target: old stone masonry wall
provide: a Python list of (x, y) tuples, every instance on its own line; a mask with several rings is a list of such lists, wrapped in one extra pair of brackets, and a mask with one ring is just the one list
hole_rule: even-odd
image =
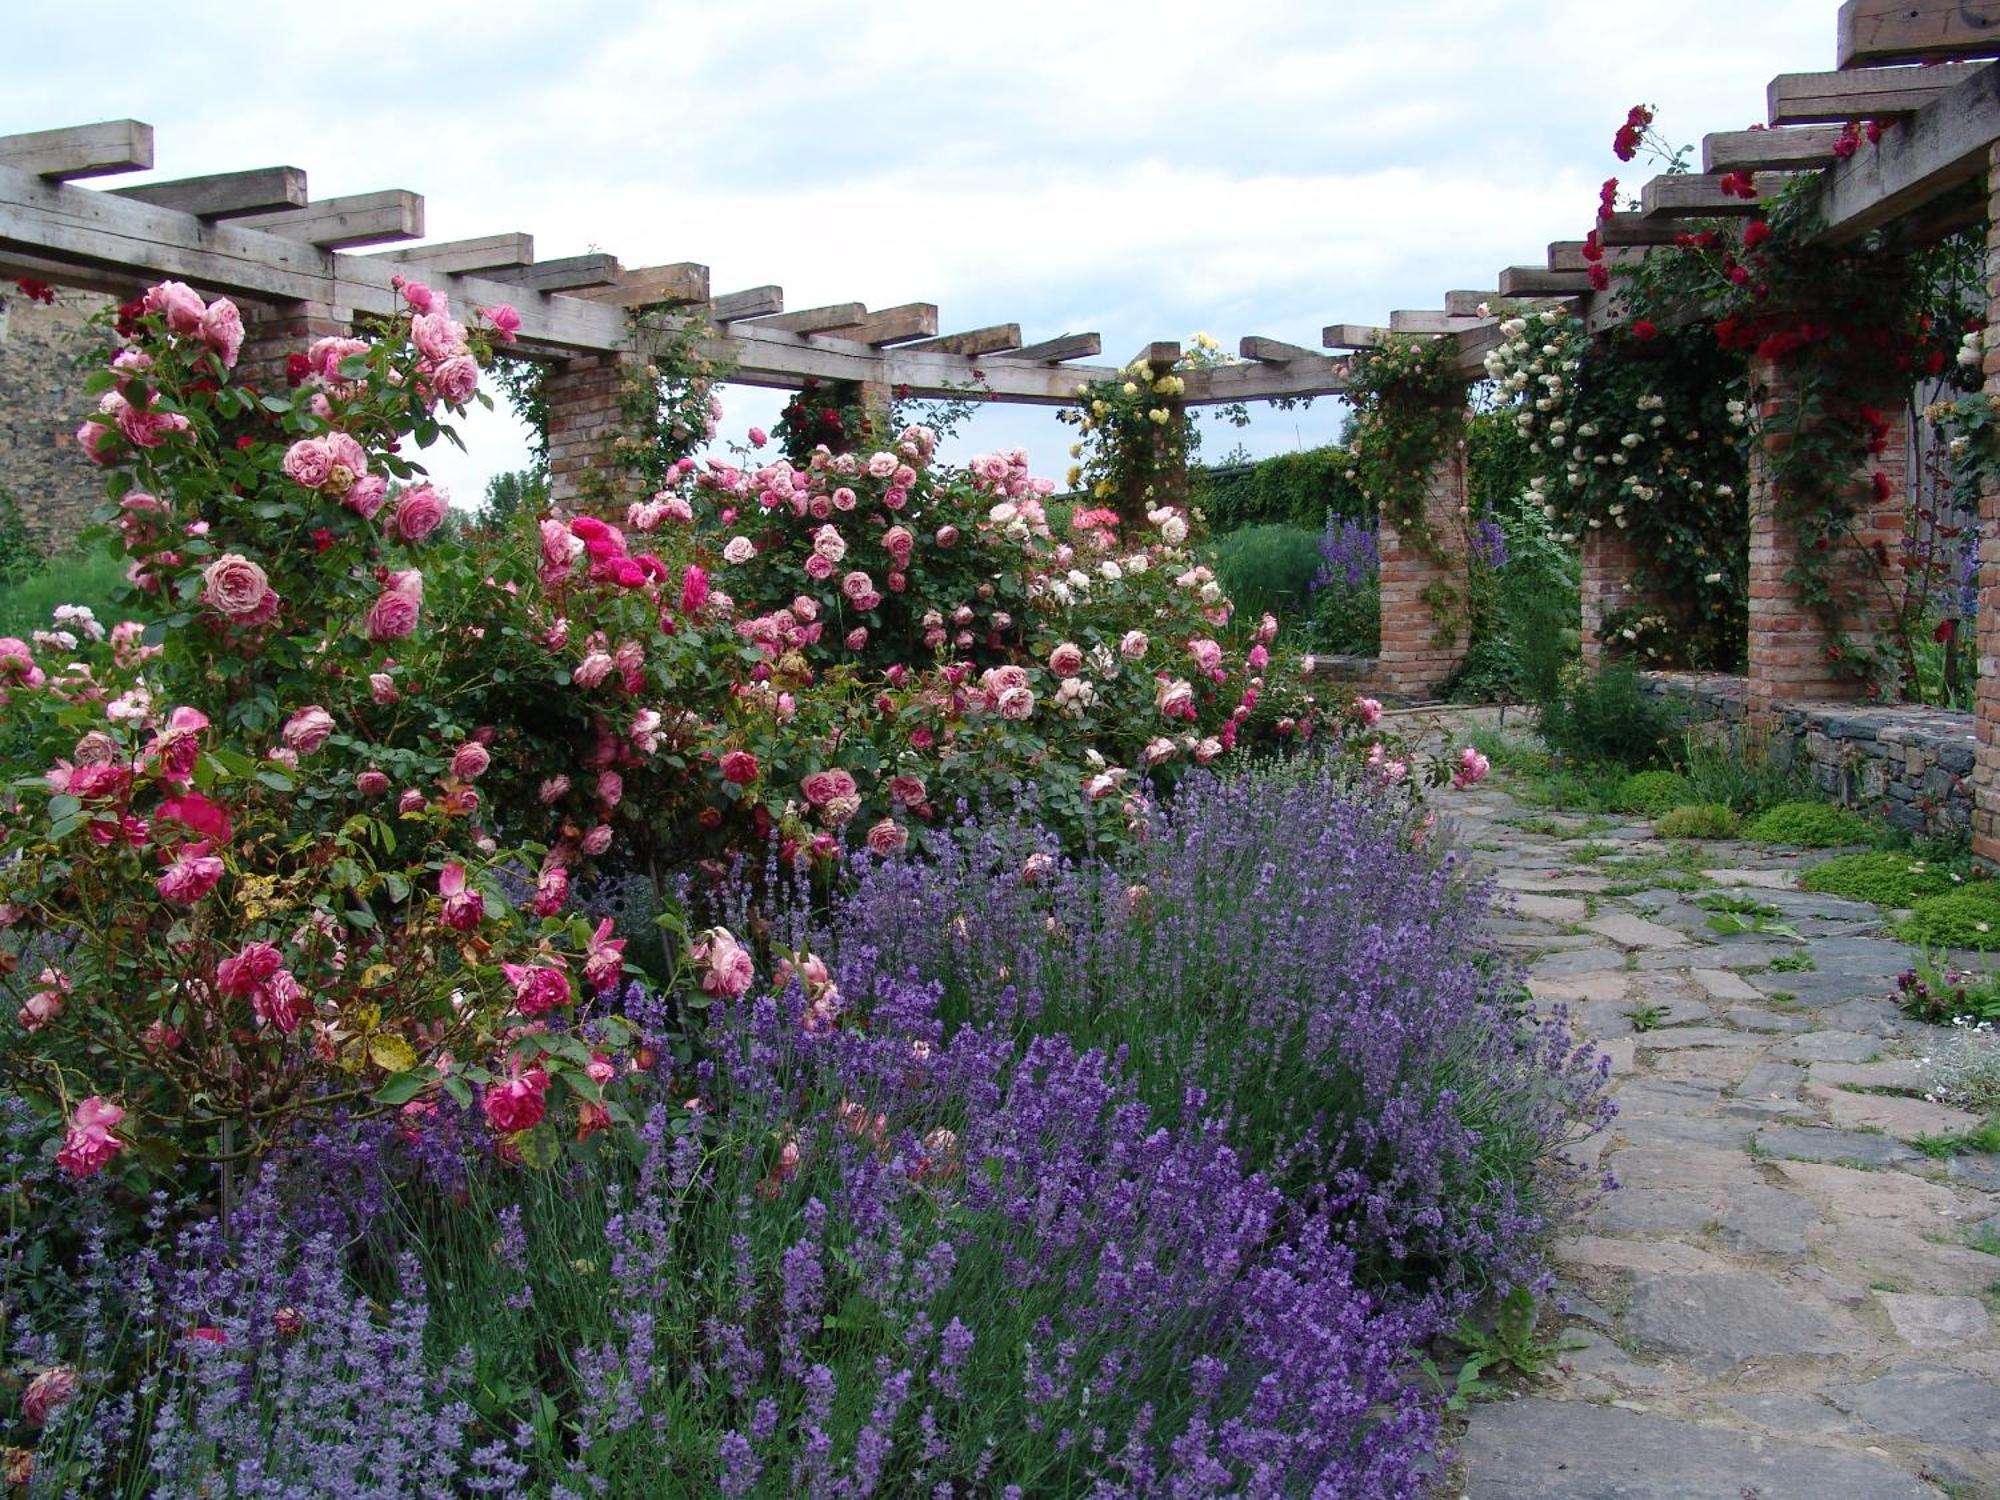
[(91, 404), (83, 389), (86, 372), (102, 365), (86, 322), (109, 299), (90, 293), (59, 289), (54, 305), (45, 305), (19, 294), (8, 284), (0, 317), (0, 490), (11, 494), (38, 549), (57, 552), (75, 536), (103, 495), (101, 480), (73, 442), (73, 432)]

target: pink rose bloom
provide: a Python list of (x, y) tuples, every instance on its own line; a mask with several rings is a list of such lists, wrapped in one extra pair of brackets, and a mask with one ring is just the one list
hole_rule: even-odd
[(938, 528), (934, 539), (939, 548), (950, 549), (959, 539), (961, 534), (959, 528), (954, 525), (947, 524)]
[(354, 782), (357, 793), (365, 797), (376, 797), (385, 794), (391, 785), (386, 774), (378, 769), (369, 769), (358, 773)]
[(536, 892), (530, 907), (539, 916), (553, 916), (561, 911), (568, 898), (570, 880), (567, 869), (558, 864), (544, 865), (538, 874)]
[(816, 807), (823, 807), (836, 798), (854, 796), (858, 790), (852, 774), (837, 768), (808, 774), (802, 781), (801, 788), (809, 804)]
[(398, 802), (398, 810), (400, 814), (417, 814), (423, 812), (426, 806), (424, 795), (419, 789), (411, 788), (401, 792)]
[(234, 369), (246, 334), (239, 310), (232, 301), (221, 297), (205, 310), (200, 322), (200, 333), (203, 340), (218, 356), (225, 369)]
[(901, 850), (908, 844), (908, 833), (891, 818), (885, 817), (869, 828), (866, 837), (867, 846), (875, 854), (885, 857)]
[(1268, 648), (1260, 642), (1252, 648), (1247, 658), (1247, 665), (1252, 672), (1261, 672), (1269, 665), (1270, 655)]
[(840, 585), (842, 593), (851, 601), (858, 601), (875, 593), (874, 585), (867, 572), (860, 570), (853, 570), (844, 575)]
[(560, 774), (542, 781), (538, 791), (539, 800), (545, 805), (552, 804), (566, 795), (571, 784), (569, 776)]
[(622, 777), (616, 770), (606, 770), (599, 773), (596, 785), (597, 796), (606, 807), (615, 808), (622, 799), (624, 787)]
[(599, 824), (592, 827), (585, 835), (582, 841), (582, 847), (585, 852), (593, 857), (600, 856), (608, 851), (613, 841), (613, 830), (607, 824)]
[(1001, 718), (1013, 721), (1025, 721), (1033, 716), (1036, 700), (1032, 691), (1025, 687), (1011, 687), (1003, 690), (998, 696), (996, 707)]
[(1083, 670), (1084, 655), (1080, 647), (1074, 643), (1065, 642), (1058, 645), (1051, 653), (1049, 660), (1050, 670), (1060, 677), (1075, 677)]
[(868, 631), (866, 627), (857, 627), (848, 633), (845, 639), (845, 646), (851, 651), (859, 652), (865, 648), (868, 640)]
[(336, 431), (328, 434), (323, 440), (331, 465), (327, 488), (343, 494), (368, 470), (367, 452), (356, 438), (346, 432)]
[(205, 307), (201, 297), (185, 284), (169, 280), (149, 288), (143, 299), (143, 307), (150, 312), (164, 313), (168, 328), (174, 333), (186, 335), (200, 335)]
[(767, 434), (760, 428), (754, 426), (748, 429), (748, 437), (750, 444), (753, 448), (760, 449), (764, 447), (768, 440)]
[(405, 300), (415, 313), (427, 314), (440, 310), (437, 306), (439, 300), (436, 293), (424, 282), (404, 279), (399, 276), (391, 279), (397, 285)]
[(1149, 648), (1149, 639), (1144, 632), (1135, 629), (1127, 632), (1121, 640), (1119, 648), (1121, 656), (1128, 660), (1137, 660), (1143, 657)]
[(477, 391), (479, 379), (478, 363), (468, 354), (462, 354), (448, 359), (437, 365), (430, 377), (433, 388), (441, 399), (455, 406), (463, 406)]
[(442, 919), (447, 927), (460, 932), (472, 931), (480, 924), (484, 916), (483, 894), (466, 884), (464, 867), (455, 861), (446, 864), (440, 873), (438, 885), (442, 903)]
[(1369, 697), (1360, 697), (1355, 700), (1354, 707), (1355, 715), (1364, 727), (1372, 728), (1379, 724), (1383, 714), (1383, 707), (1379, 701)]
[[(80, 1101), (72, 1114), (57, 1161), (71, 1176), (79, 1179), (94, 1175), (110, 1162), (127, 1144), (112, 1133), (126, 1116), (123, 1108), (100, 1096), (92, 1096)], [(58, 1393), (58, 1399), (51, 1402), (45, 1397), (42, 1406), (43, 1418), (73, 1392), (73, 1376), (70, 1391)], [(29, 1411), (31, 1420), (35, 1419), (32, 1405)]]
[(879, 451), (870, 456), (866, 464), (866, 471), (871, 477), (879, 479), (890, 479), (899, 467), (899, 460), (894, 453)]
[[(757, 548), (750, 538), (740, 535), (731, 538), (725, 545), (722, 552), (723, 560), (733, 565), (747, 564), (757, 556)], [(809, 572), (811, 559), (807, 565)]]
[(260, 1023), (269, 1025), (284, 1035), (291, 1035), (297, 1028), (309, 1009), (309, 1004), (296, 978), (288, 971), (281, 969), (253, 990), (250, 996), (253, 1014)]
[(59, 1365), (39, 1372), (29, 1382), (23, 1394), (23, 1412), (30, 1424), (37, 1427), (45, 1425), (49, 1417), (72, 1400), (78, 1388), (76, 1372), (69, 1365)]
[(514, 342), (522, 321), (519, 312), (509, 304), (497, 304), (490, 307), (480, 307), (476, 310), (493, 328), (499, 341), (505, 343)]
[(64, 992), (57, 988), (49, 988), (36, 991), (30, 995), (17, 1014), (17, 1020), (25, 1030), (32, 1034), (59, 1018), (64, 1006)]
[(623, 973), (623, 952), (626, 946), (626, 940), (611, 937), (614, 922), (608, 917), (601, 920), (589, 939), (584, 972), (586, 981), (596, 990), (601, 991), (614, 986)]
[(1268, 646), (1274, 641), (1279, 631), (1279, 623), (1275, 616), (1268, 612), (1262, 615), (1256, 637), (1258, 644)]
[(755, 979), (754, 960), (726, 928), (716, 927), (699, 934), (691, 946), (691, 956), (704, 970), (701, 981), (702, 989), (711, 995), (739, 997), (748, 991)]
[(406, 638), (414, 632), (420, 615), (420, 602), (408, 593), (392, 587), (381, 593), (367, 611), (363, 627), (369, 639), (380, 642)]
[(287, 450), (281, 462), (282, 472), (296, 483), (308, 489), (319, 490), (325, 486), (333, 470), (333, 458), (326, 441), (308, 438), (296, 441)]
[(454, 754), (450, 763), (450, 775), (464, 781), (474, 781), (490, 767), (491, 755), (484, 745), (472, 740), (461, 745)]
[(283, 955), (274, 945), (261, 940), (248, 943), (235, 955), (219, 962), (216, 972), (216, 986), (222, 994), (235, 998), (246, 998), (283, 967)]
[(382, 507), (388, 496), (388, 481), (384, 476), (369, 474), (356, 479), (342, 498), (342, 503), (365, 519), (372, 519)]
[(230, 620), (246, 623), (257, 618), (272, 595), (267, 576), (261, 567), (240, 554), (231, 551), (214, 560), (203, 571), (202, 601)]
[(399, 701), (401, 695), (395, 684), (394, 678), (388, 672), (377, 672), (369, 674), (369, 681), (371, 697), (376, 704), (383, 706), (392, 705)]
[(482, 1098), (482, 1109), (489, 1125), (497, 1133), (509, 1135), (530, 1129), (541, 1122), (545, 1113), (545, 1092), (548, 1085), (547, 1075), (540, 1067), (534, 1067), (505, 1082), (489, 1086)]
[(1202, 638), (1189, 641), (1189, 649), (1199, 669), (1205, 673), (1214, 673), (1222, 669), (1223, 651), (1220, 644), (1211, 639)]
[(384, 530), (393, 538), (408, 543), (420, 542), (440, 526), (448, 513), (448, 500), (431, 485), (425, 484), (404, 492)]
[(699, 565), (689, 564), (683, 571), (680, 607), (683, 613), (691, 615), (699, 612), (709, 600), (710, 590), (708, 575)]
[(1452, 782), (1455, 789), (1464, 790), (1482, 781), (1490, 771), (1490, 763), (1486, 757), (1470, 745), (1461, 750)]
[(344, 360), (368, 352), (370, 345), (364, 340), (331, 336), (317, 339), (308, 347), (306, 359), (313, 372), (328, 383), (340, 383), (343, 379), (339, 367)]
[(807, 576), (817, 581), (825, 581), (832, 578), (836, 570), (836, 565), (820, 553), (814, 552), (807, 557), (804, 564), (804, 570)]
[(516, 1005), (523, 1015), (532, 1016), (569, 1006), (574, 998), (569, 978), (561, 969), (548, 965), (525, 966), (512, 964), (502, 964), (503, 973), (513, 988)]
[(283, 725), (281, 737), (285, 746), (297, 756), (311, 755), (322, 747), (336, 727), (333, 717), (322, 707), (315, 705), (298, 710)]
[(593, 651), (586, 655), (572, 672), (572, 680), (575, 685), (586, 690), (594, 689), (602, 683), (613, 669), (614, 663), (610, 655), (601, 651)]
[(222, 859), (207, 853), (207, 843), (193, 843), (183, 847), (156, 881), (156, 889), (161, 898), (176, 905), (189, 906), (200, 900), (218, 884), (224, 872)]
[(422, 355), (436, 365), (468, 353), (464, 327), (444, 314), (421, 313), (413, 317), (411, 331), (413, 341)]
[(820, 527), (813, 535), (812, 542), (814, 552), (833, 563), (840, 563), (846, 556), (847, 544), (837, 529), (830, 525)]
[(926, 785), (922, 777), (909, 774), (901, 774), (891, 778), (888, 784), (888, 793), (893, 801), (906, 806), (918, 806), (925, 802), (927, 795)]
[(759, 764), (755, 756), (747, 751), (734, 750), (723, 754), (720, 764), (723, 777), (727, 782), (738, 785), (748, 785), (755, 781), (759, 773)]
[(1159, 680), (1156, 689), (1156, 707), (1162, 715), (1171, 718), (1193, 718), (1196, 712), (1192, 685), (1182, 679), (1165, 677)]

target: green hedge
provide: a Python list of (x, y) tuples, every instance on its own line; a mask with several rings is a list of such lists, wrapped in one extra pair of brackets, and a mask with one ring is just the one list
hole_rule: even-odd
[(1190, 474), (1191, 500), (1206, 514), (1211, 530), (1219, 534), (1259, 524), (1287, 524), (1319, 530), (1329, 512), (1362, 520), (1373, 515), (1356, 484), (1345, 476), (1350, 461), (1344, 448), (1328, 446), (1270, 457), (1246, 466), (1217, 469), (1198, 467)]

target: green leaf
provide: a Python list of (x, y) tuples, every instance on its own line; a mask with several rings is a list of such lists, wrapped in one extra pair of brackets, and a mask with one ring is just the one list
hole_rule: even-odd
[(295, 784), (292, 779), (276, 771), (264, 770), (256, 773), (256, 780), (275, 791), (289, 793), (295, 789)]
[(80, 813), (82, 805), (80, 799), (70, 795), (61, 794), (50, 797), (48, 805), (48, 815), (52, 821), (59, 821), (71, 818)]
[(399, 1105), (407, 1102), (421, 1093), (435, 1080), (435, 1075), (421, 1072), (404, 1072), (389, 1078), (374, 1095), (376, 1101), (386, 1105)]
[(266, 411), (276, 414), (289, 413), (293, 408), (293, 402), (288, 398), (272, 395), (266, 395), (260, 398), (260, 404)]
[(448, 1074), (443, 1077), (442, 1085), (447, 1093), (463, 1108), (471, 1108), (474, 1102), (474, 1096), (471, 1088), (465, 1079), (456, 1074)]
[(382, 1033), (370, 1037), (368, 1043), (369, 1055), (376, 1065), (393, 1074), (405, 1074), (415, 1067), (417, 1059), (415, 1051), (406, 1040), (392, 1034)]

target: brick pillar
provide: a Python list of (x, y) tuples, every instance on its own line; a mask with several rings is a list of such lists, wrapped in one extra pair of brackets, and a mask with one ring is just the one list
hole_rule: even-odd
[(245, 323), (245, 338), (237, 366), (237, 379), (265, 393), (282, 393), (288, 389), (286, 366), (289, 355), (303, 355), (310, 344), (322, 337), (352, 337), (355, 328), (350, 314), (318, 302), (287, 302), (260, 307), (238, 304)]
[(1647, 607), (1665, 604), (1662, 595), (1639, 576), (1641, 558), (1638, 546), (1627, 531), (1609, 526), (1585, 530), (1581, 552), (1582, 661), (1586, 669), (1596, 673), (1616, 653), (1616, 643), (1607, 638), (1605, 618), (1636, 606)]
[[(1981, 859), (2000, 860), (2000, 486), (1989, 480), (1979, 497), (1982, 536), (1977, 617), (1976, 756), (1973, 774), (1973, 850)], [(2000, 143), (1990, 146), (1986, 186), (1991, 197), (1987, 257), (1988, 328), (2000, 314)], [(1985, 390), (1989, 398), (2000, 397), (2000, 349), (1989, 349), (1984, 360)]]
[[(1777, 520), (1770, 457), (1790, 440), (1783, 430), (1768, 430), (1749, 457), (1748, 713), (1754, 721), (1767, 722), (1784, 702), (1858, 698), (1869, 695), (1872, 684), (1840, 668), (1828, 655), (1829, 634), (1819, 612), (1798, 599), (1786, 577), (1799, 545), (1792, 529)], [(1879, 402), (1893, 421), (1886, 451), (1867, 460), (1851, 481), (1865, 497), (1855, 516), (1854, 535), (1828, 563), (1829, 577), (1850, 635), (1864, 643), (1890, 612), (1877, 567), (1866, 554), (1879, 542), (1894, 562), (1902, 543), (1908, 443), (1906, 399), (1900, 393)], [(1759, 415), (1768, 428), (1782, 428), (1797, 392), (1789, 370), (1755, 357), (1750, 362), (1750, 385), (1758, 393)], [(1878, 470), (1888, 475), (1890, 494), (1881, 502), (1872, 499), (1872, 476)]]
[(635, 474), (617, 464), (617, 445), (625, 420), (621, 399), (623, 382), (638, 369), (639, 357), (624, 353), (577, 354), (550, 372), (546, 384), (550, 502), (570, 510), (582, 507), (616, 507), (637, 495), (642, 486)]
[(1431, 696), (1455, 671), (1467, 647), (1467, 623), (1463, 606), (1449, 628), (1443, 629), (1425, 594), (1440, 583), (1463, 598), (1467, 584), (1464, 558), (1466, 489), (1465, 456), (1462, 442), (1434, 465), (1427, 481), (1425, 503), (1426, 531), (1446, 556), (1442, 563), (1410, 542), (1405, 542), (1386, 515), (1379, 522), (1381, 625), (1376, 680), (1389, 693), (1413, 698)]

